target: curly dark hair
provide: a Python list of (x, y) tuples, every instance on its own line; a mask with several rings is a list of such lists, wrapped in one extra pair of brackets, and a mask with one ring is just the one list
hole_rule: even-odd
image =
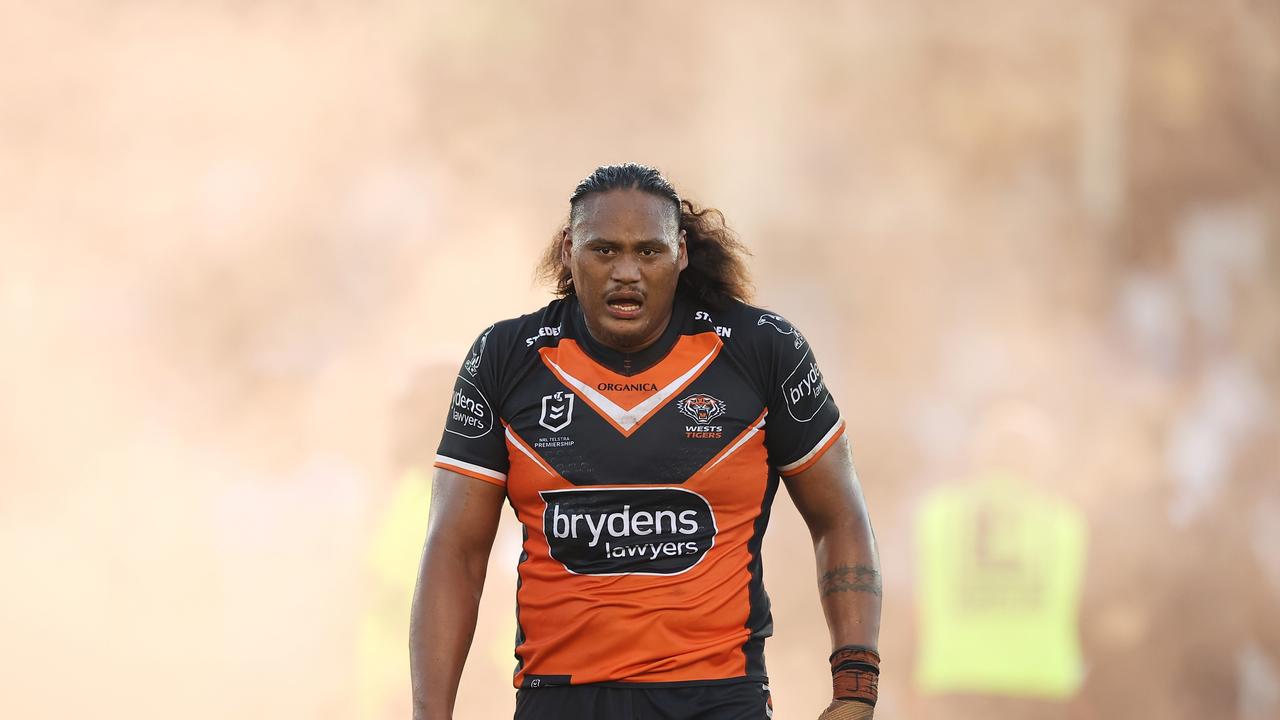
[[(687, 199), (681, 199), (671, 184), (654, 168), (632, 163), (600, 166), (576, 187), (570, 198), (569, 224), (586, 196), (617, 189), (637, 189), (672, 201), (674, 210), (678, 211), (678, 228), (685, 231), (688, 266), (680, 275), (677, 287), (713, 309), (723, 308), (732, 300), (749, 301), (751, 293), (751, 285), (744, 259), (749, 252), (726, 223), (723, 214), (715, 208), (704, 208)], [(539, 263), (537, 275), (553, 284), (555, 293), (562, 298), (575, 293), (570, 268), (563, 263), (560, 250), (563, 235), (559, 231)]]

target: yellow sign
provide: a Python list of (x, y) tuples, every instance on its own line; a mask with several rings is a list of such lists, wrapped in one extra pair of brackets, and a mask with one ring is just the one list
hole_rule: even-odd
[(920, 654), (916, 681), (925, 693), (951, 692), (1063, 699), (1075, 694), (1083, 676), (1078, 637), (1078, 613), (1088, 528), (1082, 515), (1067, 503), (1019, 482), (996, 476), (974, 485), (940, 488), (925, 500), (918, 519)]

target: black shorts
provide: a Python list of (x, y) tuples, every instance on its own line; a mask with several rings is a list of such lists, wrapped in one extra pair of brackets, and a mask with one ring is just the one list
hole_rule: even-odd
[(662, 687), (581, 685), (522, 689), (517, 692), (515, 720), (767, 720), (772, 717), (772, 707), (768, 686), (759, 682), (745, 681), (712, 685)]

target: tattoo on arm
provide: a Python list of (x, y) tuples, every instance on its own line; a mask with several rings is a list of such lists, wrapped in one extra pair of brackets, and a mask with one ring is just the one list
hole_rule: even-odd
[(822, 574), (819, 581), (820, 595), (824, 597), (841, 592), (863, 592), (872, 594), (878, 597), (882, 594), (880, 573), (873, 567), (864, 565), (840, 565)]

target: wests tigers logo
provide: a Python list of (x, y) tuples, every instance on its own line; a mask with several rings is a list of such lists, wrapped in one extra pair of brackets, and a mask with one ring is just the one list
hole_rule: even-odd
[(726, 412), (726, 404), (722, 401), (707, 394), (693, 394), (677, 401), (677, 408), (680, 413), (693, 420), (700, 425), (706, 425)]

